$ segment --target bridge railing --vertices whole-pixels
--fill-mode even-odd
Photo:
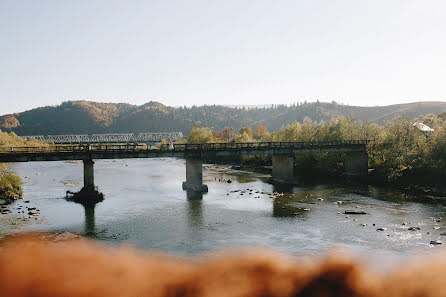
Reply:
[[[269,149],[309,149],[335,147],[342,147],[351,146],[366,145],[370,142],[367,140],[346,140],[344,141],[301,142],[260,142],[238,143],[215,143],[193,144],[162,144],[152,147],[142,144],[133,143],[121,144],[92,144],[88,145],[84,144],[72,145],[53,145],[38,147],[0,147],[0,154],[6,154],[37,153],[65,153],[100,152],[124,152],[147,151],[214,151],[231,150],[252,149],[256,150]]]
[[[82,144],[78,145],[53,145],[37,147],[0,147],[0,153],[5,154],[35,153],[71,153],[101,151],[114,151],[118,152],[127,151],[146,150],[146,146],[142,144],[102,144],[95,144],[89,145]]]
[[[251,149],[264,149],[285,148],[296,149],[326,147],[337,147],[363,145],[367,145],[369,142],[369,140],[346,140],[344,141],[333,141],[311,142],[259,142],[237,143],[215,143],[193,144],[174,144],[173,147],[174,150],[186,151],[203,150],[228,150]],[[160,146],[160,150],[172,150],[172,145],[168,144],[163,144]]]

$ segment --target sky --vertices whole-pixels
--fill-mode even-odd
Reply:
[[[68,100],[88,100],[106,102],[123,102],[140,105],[153,100],[172,106],[213,104],[236,105],[287,104],[306,101],[333,101],[352,105],[371,106],[420,101],[446,101],[446,0],[270,0],[186,0],[182,1],[46,0],[0,0],[0,114],[18,112],[45,105],[56,105]]]

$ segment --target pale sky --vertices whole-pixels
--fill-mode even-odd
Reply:
[[[289,103],[300,101],[337,101],[341,103],[370,106],[419,101],[446,101],[446,1],[442,0],[237,0],[131,1],[95,0],[0,0],[0,114],[22,111],[43,105],[56,105],[67,100],[88,100],[108,102],[124,102],[141,105],[153,99],[172,106],[209,104],[244,105]]]

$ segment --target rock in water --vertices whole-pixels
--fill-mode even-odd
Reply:
[[[345,209],[344,214],[348,214],[361,215],[366,214],[366,212],[362,210],[346,210]]]
[[[420,229],[420,227],[411,227],[409,228],[408,229],[408,230],[413,231],[421,230]]]

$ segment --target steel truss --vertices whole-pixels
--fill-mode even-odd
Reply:
[[[98,134],[86,135],[88,134],[74,135],[42,135],[20,136],[22,138],[26,140],[36,140],[44,142],[51,142],[55,144],[91,143],[155,143],[163,140],[170,141],[176,141],[183,138],[182,132],[171,132],[151,133],[147,132],[138,134],[130,133],[120,133]]]

